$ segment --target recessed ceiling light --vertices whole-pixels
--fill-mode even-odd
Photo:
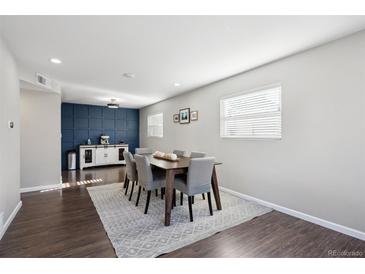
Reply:
[[[127,78],[135,78],[136,75],[133,73],[124,73],[123,76]]]
[[[107,106],[109,108],[119,108],[119,104],[116,103],[117,100],[115,99],[111,99],[111,103],[108,103]]]
[[[176,82],[174,84],[175,87],[179,87],[181,84]]]
[[[59,59],[57,58],[51,58],[50,61],[51,62],[55,64],[59,64],[63,62]]]

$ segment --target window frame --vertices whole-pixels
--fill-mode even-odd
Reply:
[[[281,82],[277,82],[279,83],[275,83],[254,88],[250,89],[229,94],[221,97],[220,100],[220,138],[225,139],[233,139],[256,140],[281,140],[283,135],[282,119],[283,115],[282,102],[282,86]],[[273,136],[256,136],[258,137],[252,136],[230,136],[224,135],[224,127],[225,119],[223,111],[223,100],[228,99],[256,92],[267,90],[273,88],[280,88],[279,94],[280,98],[280,136],[277,137]]]
[[[147,137],[152,138],[163,138],[164,134],[164,116],[163,112],[157,112],[159,113],[148,114],[147,117]],[[162,115],[162,136],[150,135],[149,134],[150,130],[149,132],[149,117],[153,116],[157,116],[155,115]]]

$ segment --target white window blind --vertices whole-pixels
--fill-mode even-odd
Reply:
[[[221,137],[236,138],[265,138],[280,139],[282,135],[281,134],[281,85],[276,85],[248,92],[243,92],[221,99],[220,103],[221,119]]]
[[[163,137],[163,113],[158,113],[160,114],[149,115],[147,119],[147,124],[148,128],[147,130],[148,136],[153,137]]]

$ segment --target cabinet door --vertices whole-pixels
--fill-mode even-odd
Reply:
[[[84,158],[85,164],[92,164],[93,162],[93,154],[94,154],[92,149],[85,149],[84,154],[85,152],[84,156],[85,154]]]
[[[123,154],[124,151],[128,151],[128,147],[124,147],[126,146],[122,147],[117,147],[118,151],[118,163],[120,164],[124,164],[125,162],[125,160]]]
[[[116,147],[109,147],[108,149],[108,153],[107,162],[111,164],[116,164],[118,159],[118,155],[117,152],[118,152]]]
[[[93,166],[95,163],[95,149],[93,148],[83,148],[81,149],[80,150],[80,168]]]
[[[108,154],[107,148],[98,148],[100,147],[96,148],[96,165],[102,165],[106,163],[106,159]]]

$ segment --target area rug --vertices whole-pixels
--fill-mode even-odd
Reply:
[[[270,212],[271,209],[260,205],[254,202],[245,200],[224,192],[220,191],[222,206],[223,210],[219,211],[215,209],[215,202],[212,194],[212,200],[214,211],[214,215],[210,217],[207,199],[203,200],[201,195],[196,196],[193,206],[194,223],[189,221],[189,216],[187,199],[186,194],[183,206],[180,206],[180,202],[177,198],[177,206],[172,210],[171,223],[169,227],[164,227],[164,201],[160,197],[156,197],[154,193],[151,197],[148,214],[143,214],[147,193],[142,191],[138,207],[134,206],[137,195],[136,189],[132,201],[128,201],[128,196],[124,195],[124,189],[121,183],[112,184],[92,187],[87,188],[89,193],[118,257],[125,258],[141,258],[155,257],[172,251],[215,234],[223,230],[247,221],[257,216]]]

